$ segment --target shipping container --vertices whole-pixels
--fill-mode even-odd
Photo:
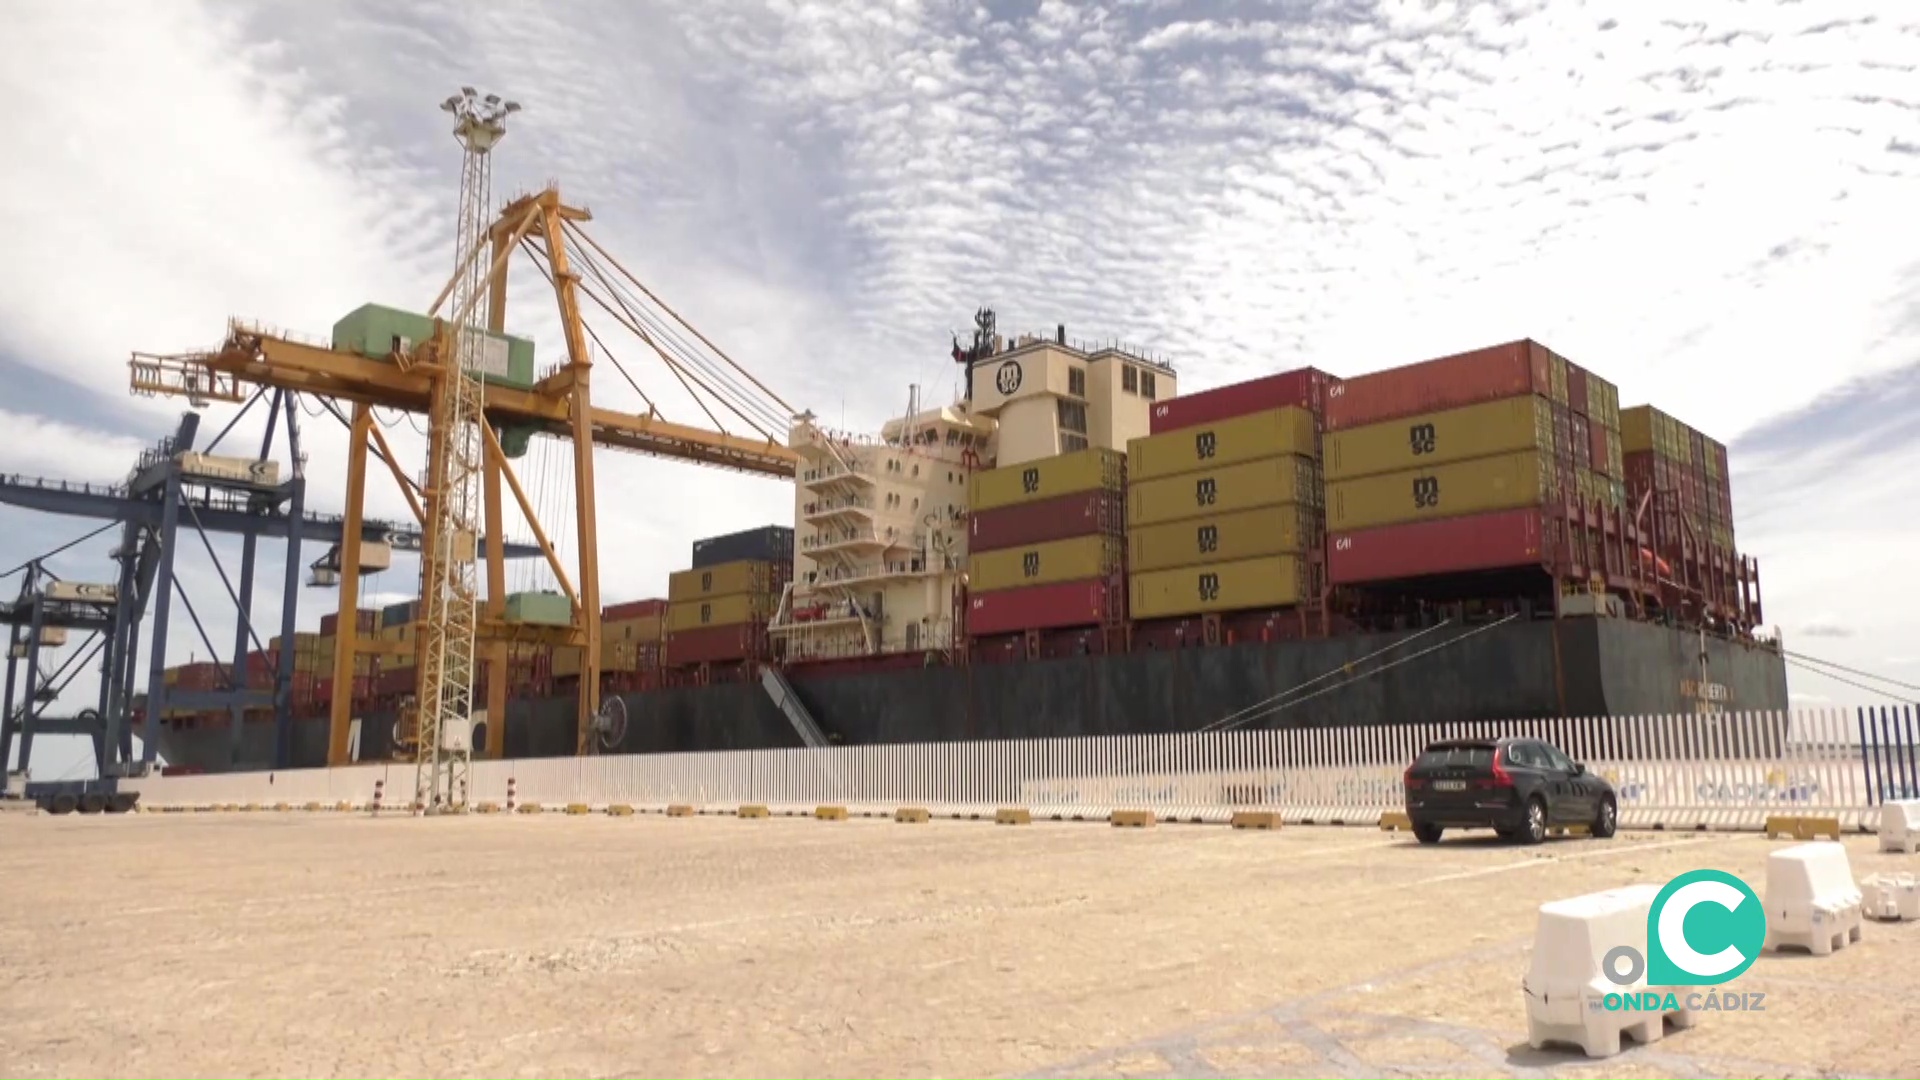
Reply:
[[[1117,535],[1125,532],[1125,501],[1122,492],[1098,489],[1030,503],[1021,503],[970,513],[968,527],[968,551],[977,553],[1096,534]]]
[[[1317,461],[1308,457],[1286,456],[1130,485],[1128,492],[1128,529],[1272,505],[1298,502],[1318,506],[1322,499]]]
[[[1556,404],[1566,408],[1569,404],[1569,381],[1568,362],[1563,358],[1549,351],[1549,397]]]
[[[1287,406],[1303,408],[1317,415],[1323,411],[1330,387],[1338,381],[1326,373],[1313,368],[1302,368],[1155,403],[1150,412],[1150,433],[1155,435]]]
[[[1125,454],[1114,450],[1093,448],[1008,467],[973,473],[969,480],[969,510],[974,513],[1091,490],[1124,490],[1128,481]]]
[[[385,627],[415,622],[417,618],[418,608],[418,600],[413,600],[385,606],[382,610],[381,617],[381,625]]]
[[[1328,583],[1345,586],[1539,565],[1544,557],[1543,513],[1539,508],[1529,507],[1328,534]]]
[[[564,626],[571,623],[573,614],[573,603],[564,594],[543,591],[508,594],[505,604],[505,617],[507,621],[539,625]]]
[[[1325,431],[1338,431],[1420,414],[1438,412],[1477,403],[1534,394],[1552,397],[1553,353],[1529,339],[1372,373],[1343,381],[1329,388],[1324,423]]]
[[[687,666],[705,663],[720,663],[762,658],[767,654],[768,640],[765,625],[761,623],[740,623],[730,625],[678,630],[670,634],[665,647],[665,663],[670,666]]]
[[[1128,443],[1128,480],[1130,484],[1288,454],[1312,457],[1318,454],[1318,422],[1312,413],[1295,405],[1282,407],[1132,440]]]
[[[1567,365],[1568,392],[1567,400],[1570,411],[1576,415],[1584,417],[1591,417],[1591,406],[1588,373],[1584,368],[1574,364]]]
[[[652,669],[659,665],[663,642],[637,642],[616,641],[601,643],[601,668],[602,672],[627,673]],[[573,660],[574,674],[578,674],[578,659]],[[561,674],[556,667],[556,675]]]
[[[634,643],[647,643],[660,641],[665,636],[668,608],[663,607],[655,613],[602,622],[602,641],[620,641]]]
[[[1542,505],[1559,484],[1555,462],[1541,451],[1529,450],[1450,464],[1343,481],[1328,485],[1327,526],[1330,531],[1346,531],[1415,520],[1447,517]]]
[[[358,611],[355,625],[360,636],[369,636],[378,628],[380,621],[380,612],[370,609],[362,609]],[[324,638],[337,636],[339,619],[338,611],[323,614],[320,621],[320,633]]]
[[[1570,426],[1572,439],[1573,461],[1576,467],[1583,469],[1591,469],[1593,462],[1592,442],[1593,434],[1598,429],[1590,428],[1587,417],[1577,414],[1570,414]]]
[[[1077,538],[971,554],[968,560],[969,592],[979,594],[999,590],[1101,577],[1124,567],[1125,540],[1107,535],[1091,535]]]
[[[679,631],[752,622],[764,623],[777,608],[779,599],[777,595],[743,593],[720,597],[672,603],[666,620],[669,637]]]
[[[788,562],[771,562],[755,560],[743,560],[679,571],[670,575],[668,597],[671,604],[702,598],[748,593],[764,594],[778,591],[791,576],[792,564]]]
[[[1141,527],[1128,534],[1128,570],[1135,573],[1228,561],[1238,561],[1268,555],[1305,552],[1319,547],[1318,511],[1308,504],[1294,503],[1224,514],[1214,514],[1184,521]]]
[[[1324,471],[1326,481],[1330,482],[1537,448],[1550,449],[1553,444],[1553,408],[1546,398],[1531,394],[1382,422],[1326,434],[1324,441]]]
[[[789,526],[770,525],[740,532],[698,540],[692,546],[691,566],[696,569],[739,561],[753,561],[791,563],[794,555],[794,530]]]
[[[1048,629],[1102,624],[1110,614],[1109,595],[1120,591],[1117,577],[1029,586],[969,595],[965,626],[967,635],[971,637],[1011,633],[1035,629]],[[1112,617],[1118,621],[1122,613],[1111,612]]]
[[[1276,555],[1238,561],[1133,574],[1129,577],[1130,617],[1137,619],[1156,619],[1182,615],[1292,606],[1311,595],[1307,564],[1295,555]]]
[[[663,598],[655,598],[627,602],[604,607],[602,611],[602,624],[649,616],[663,616],[667,608],[669,601]]]

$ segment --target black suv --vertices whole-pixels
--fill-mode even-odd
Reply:
[[[1406,809],[1419,842],[1436,844],[1446,828],[1493,828],[1504,840],[1540,843],[1550,826],[1587,825],[1595,838],[1610,838],[1617,827],[1617,797],[1611,784],[1542,739],[1512,737],[1489,740],[1445,740],[1429,745],[1405,772]]]

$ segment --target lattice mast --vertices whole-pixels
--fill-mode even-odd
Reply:
[[[464,810],[471,753],[479,581],[476,559],[480,526],[484,388],[479,376],[485,339],[472,325],[485,314],[474,310],[488,290],[489,263],[480,250],[490,240],[490,152],[505,134],[504,118],[520,107],[467,87],[441,104],[457,120],[453,133],[464,149],[457,230],[456,273],[451,299],[454,364],[443,364],[435,377],[430,413],[428,496],[431,502],[431,539],[423,551],[421,595],[425,606],[415,805],[427,813]]]

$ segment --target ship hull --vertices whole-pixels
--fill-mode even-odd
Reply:
[[[1560,716],[1653,715],[1696,712],[1705,704],[1723,711],[1784,710],[1788,705],[1784,660],[1768,648],[1617,618],[1514,621],[1459,639],[1464,630],[1444,629],[1405,644],[1406,634],[1361,635],[964,666],[927,666],[850,674],[795,668],[789,680],[822,729],[843,745],[1156,733],[1201,730],[1285,693],[1285,707],[1247,717],[1246,728],[1462,722]],[[604,752],[641,753],[765,749],[800,745],[795,731],[756,680],[621,693],[630,717],[624,738]],[[159,748],[166,763],[211,771],[263,767],[272,750],[269,725],[246,725],[236,746],[228,729],[164,730]],[[510,703],[505,757],[567,756],[575,751],[576,707],[572,693]],[[292,763],[305,768],[326,762],[326,722],[309,719],[295,724]],[[362,725],[358,758],[371,761],[390,755],[392,717],[375,714]],[[1355,676],[1328,676],[1352,663]],[[1456,638],[1426,656],[1417,653]]]

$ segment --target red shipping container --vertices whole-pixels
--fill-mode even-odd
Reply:
[[[1326,431],[1337,431],[1409,416],[1534,393],[1550,397],[1550,351],[1529,339],[1502,345],[1368,374],[1339,382],[1328,389],[1324,423]]]
[[[1590,391],[1587,370],[1570,362],[1566,365],[1568,384],[1568,402],[1570,410],[1575,414],[1581,416],[1588,416],[1590,407],[1589,397]]]
[[[1335,585],[1352,585],[1436,575],[1538,565],[1544,551],[1542,514],[1536,507],[1425,521],[1329,534],[1329,582]]]
[[[668,606],[667,599],[654,598],[632,601],[604,607],[601,616],[602,622],[621,621],[656,616],[665,612]]]
[[[966,615],[966,634],[972,638],[1032,630],[1101,624],[1109,609],[1109,590],[1120,592],[1105,579],[1087,579],[1079,581],[1034,586],[970,595]]]
[[[417,677],[415,669],[411,667],[383,669],[373,680],[373,696],[384,698],[400,697],[414,692],[417,685]]]
[[[1124,492],[1101,489],[970,513],[969,519],[969,551],[976,553],[1079,537],[1094,534],[1124,535],[1126,504]]]
[[[352,681],[352,698],[357,701],[371,696],[371,676],[356,676]],[[329,675],[318,678],[317,687],[317,698],[321,701],[331,702],[333,698],[334,680]]]
[[[1583,418],[1582,422],[1586,427],[1587,442],[1583,463],[1604,475],[1610,468],[1609,456],[1607,450],[1607,429],[1597,421]]]
[[[760,658],[767,654],[767,637],[765,625],[758,623],[744,623],[722,626],[713,626],[669,633],[665,649],[665,662],[669,667]]]
[[[1319,416],[1327,405],[1337,382],[1331,375],[1313,368],[1302,368],[1155,403],[1150,410],[1150,434],[1157,434],[1220,421],[1284,406],[1303,407]]]

